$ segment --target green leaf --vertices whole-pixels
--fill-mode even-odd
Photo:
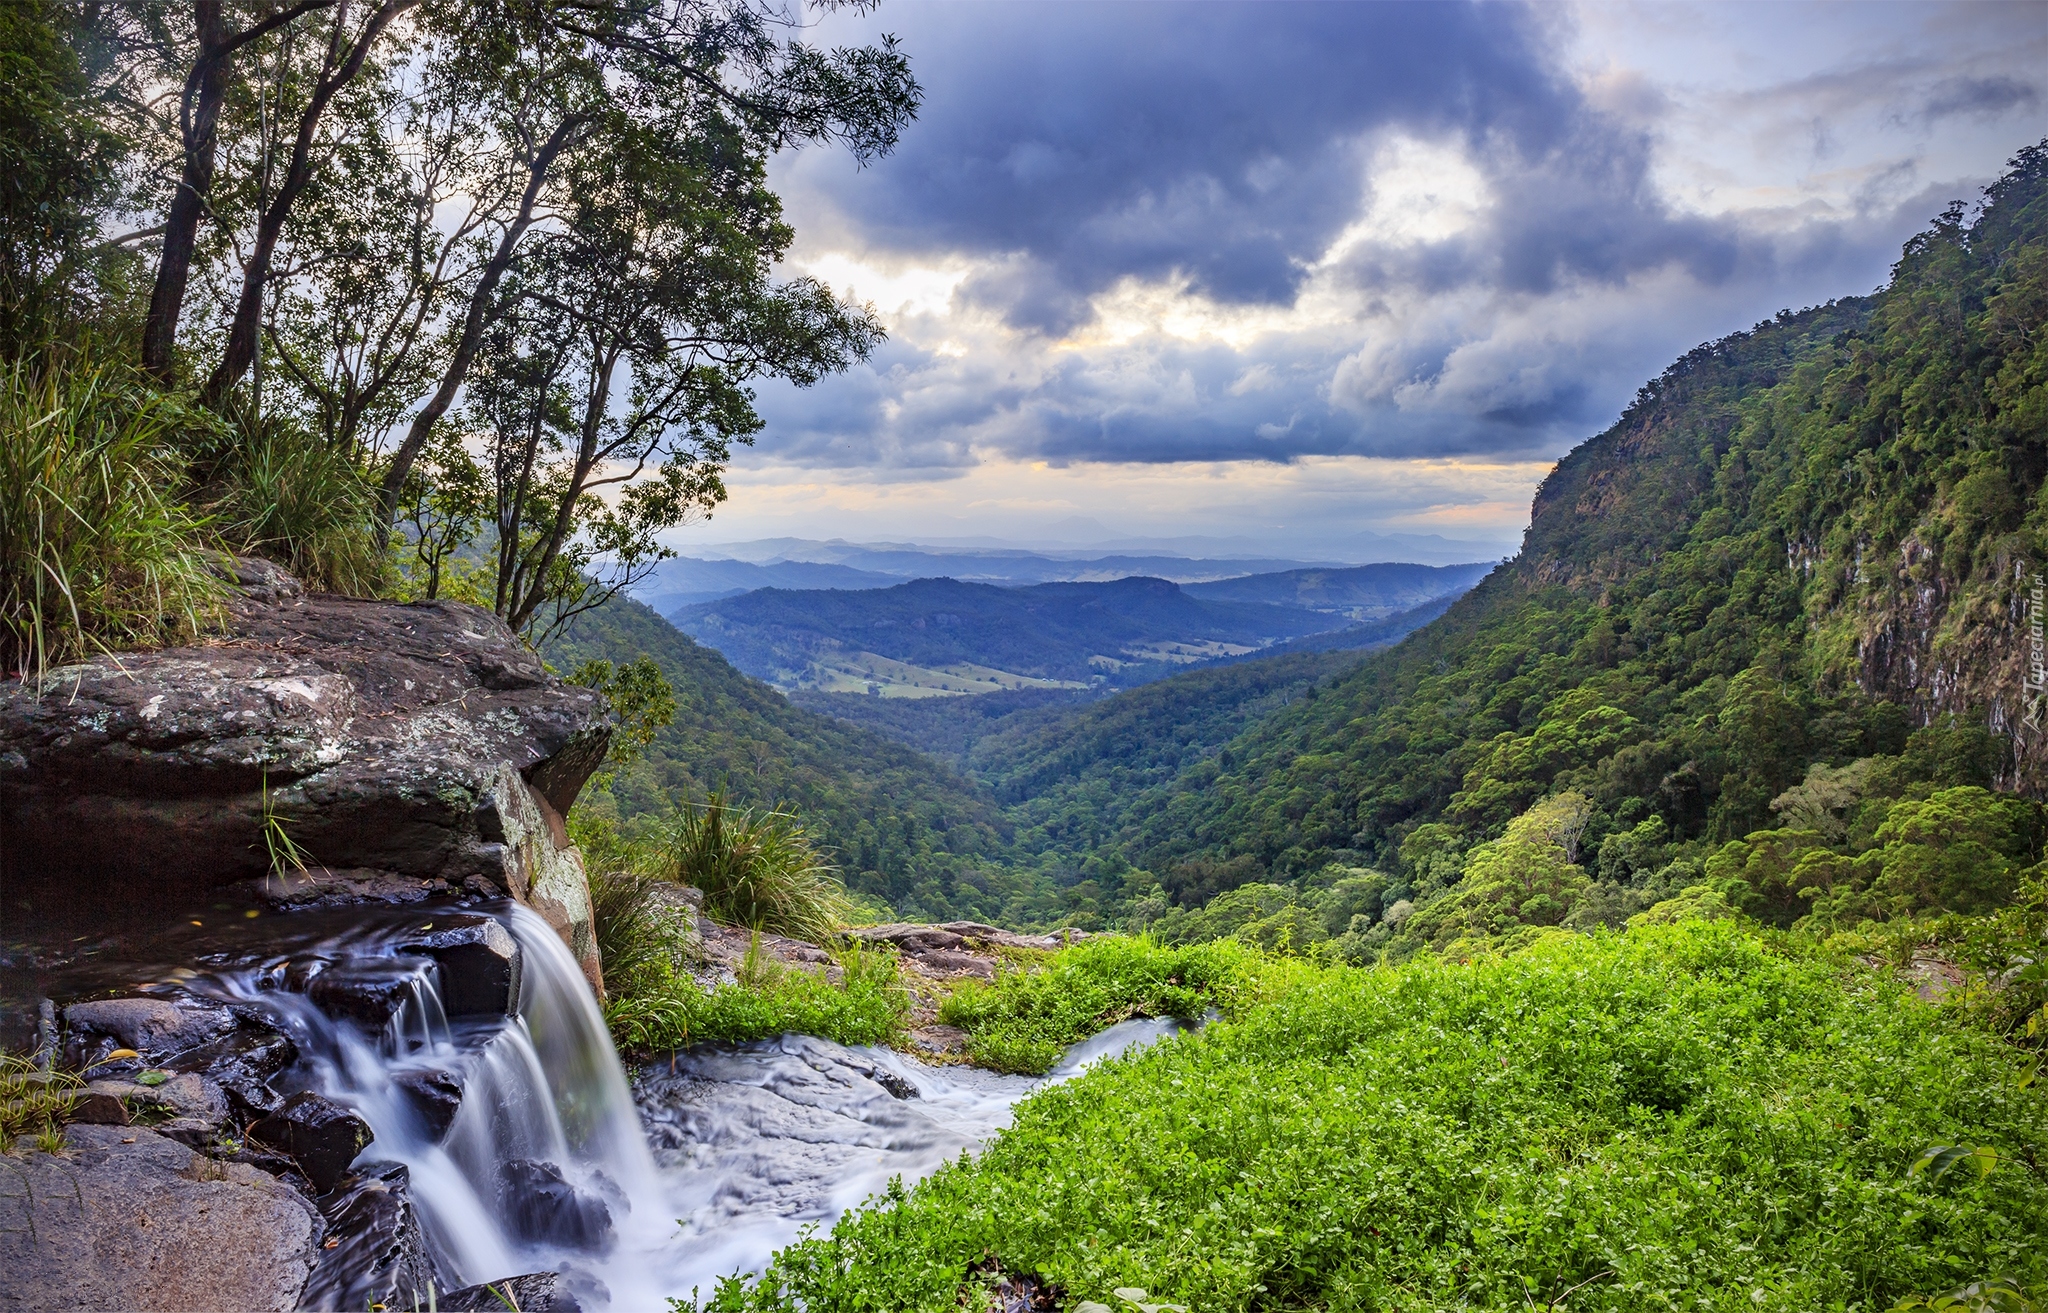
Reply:
[[[161,1085],[170,1079],[170,1073],[158,1070],[150,1070],[142,1073],[136,1078],[137,1083],[147,1086]]]

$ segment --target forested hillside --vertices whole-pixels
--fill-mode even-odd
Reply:
[[[1353,567],[1292,570],[1182,585],[1190,596],[1213,600],[1278,604],[1340,613],[1359,621],[1378,619],[1469,588],[1491,570],[1492,563],[1430,566],[1402,563],[1382,563]]]
[[[567,671],[592,658],[623,664],[644,655],[657,663],[674,691],[677,713],[641,759],[622,771],[605,792],[587,789],[584,807],[612,807],[626,821],[722,790],[735,802],[793,807],[810,824],[856,893],[928,916],[996,916],[1038,883],[1033,875],[1005,877],[994,860],[1005,851],[1006,825],[991,797],[935,761],[872,732],[789,705],[777,692],[735,670],[720,654],[693,641],[646,607],[618,598],[577,620],[568,634],[545,650],[551,663]],[[1049,910],[1023,899],[1008,916],[1045,916]]]
[[[1803,836],[1729,888],[1789,916],[1898,883],[1881,854],[1919,824],[1898,805],[1959,786],[1944,824],[1996,856],[1999,873],[2038,857],[2039,838],[1976,786],[2040,790],[2041,735],[2021,719],[2027,583],[2048,545],[2048,332],[2048,151],[2032,148],[1991,191],[1973,223],[1959,204],[1908,245],[1886,290],[1776,319],[1691,352],[1647,387],[1614,427],[1570,453],[1540,487],[1523,552],[1408,642],[1250,725],[1232,741],[1083,826],[1098,857],[1153,870],[1194,897],[1244,881],[1303,877],[1334,861],[1385,870],[1392,894],[1427,901],[1520,841],[1508,823],[1545,798],[1569,800],[1523,836],[1556,856],[1539,922],[1628,910],[1715,873],[1733,882],[1748,859],[1743,837],[1788,824]],[[1806,895],[1788,872],[1808,852]]]

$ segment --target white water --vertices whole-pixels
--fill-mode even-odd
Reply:
[[[527,908],[497,911],[524,953],[519,1015],[507,1022],[449,1024],[441,1010],[437,966],[414,959],[385,959],[396,969],[415,962],[408,1001],[378,1035],[326,1017],[302,994],[280,989],[279,966],[216,975],[219,991],[260,1005],[290,1030],[303,1055],[288,1079],[356,1110],[376,1136],[360,1160],[404,1163],[442,1290],[544,1269],[563,1271],[587,1308],[645,1311],[696,1291],[708,1297],[721,1276],[758,1271],[808,1224],[824,1228],[899,1177],[909,1185],[1007,1127],[1014,1105],[1035,1087],[1070,1078],[1096,1060],[1180,1030],[1170,1021],[1128,1021],[1074,1047],[1044,1080],[922,1064],[883,1048],[849,1048],[806,1036],[698,1048],[642,1070],[631,1089],[590,990],[557,934]],[[522,1241],[498,1182],[499,1165],[517,1158],[551,1163],[574,1187],[607,1203],[617,1240],[602,1254],[551,1241]],[[455,1071],[463,1085],[459,1111],[438,1142],[393,1079],[428,1070]],[[360,941],[322,950],[352,958],[381,951]]]
[[[1071,1048],[1061,1066],[1045,1079],[1005,1076],[967,1067],[934,1067],[879,1047],[851,1048],[796,1034],[750,1044],[706,1046],[643,1070],[635,1083],[641,1109],[681,1227],[673,1240],[612,1281],[618,1308],[659,1308],[662,1297],[711,1294],[721,1276],[759,1272],[773,1252],[794,1240],[806,1225],[825,1231],[840,1215],[885,1190],[892,1177],[911,1184],[1008,1127],[1015,1104],[1035,1088],[1071,1077],[1093,1062],[1182,1029],[1172,1021],[1130,1021]],[[916,1098],[896,1098],[876,1074],[914,1087]]]

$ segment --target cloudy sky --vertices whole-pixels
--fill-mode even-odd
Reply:
[[[899,35],[928,94],[897,154],[864,170],[823,150],[782,157],[775,174],[800,238],[789,266],[875,305],[891,334],[870,364],[810,389],[762,388],[766,432],[734,466],[729,506],[676,539],[679,548],[775,535],[903,541],[985,536],[1039,544],[1210,536],[1297,556],[1360,554],[1359,534],[1425,534],[1512,549],[1535,485],[1558,454],[1612,422],[1640,384],[1688,348],[1777,312],[1876,288],[1904,240],[1955,197],[1974,197],[2015,150],[2048,135],[2048,3],[1615,4],[885,3],[871,18],[826,17],[816,35],[831,44],[886,30]]]

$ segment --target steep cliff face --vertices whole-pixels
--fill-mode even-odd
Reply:
[[[461,603],[395,604],[307,594],[273,566],[243,561],[228,631],[207,645],[111,656],[51,671],[40,685],[14,684],[0,694],[0,872],[13,916],[66,918],[173,911],[224,885],[262,881],[266,898],[287,905],[416,899],[456,891],[511,895],[535,907],[561,931],[595,982],[599,973],[583,871],[561,820],[608,746],[611,714],[599,694],[560,682],[492,615]]]

